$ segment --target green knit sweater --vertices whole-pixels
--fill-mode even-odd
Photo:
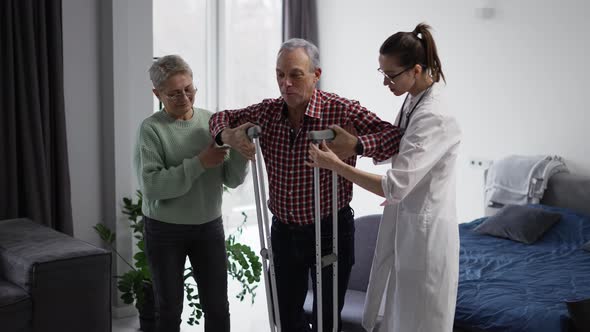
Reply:
[[[233,189],[243,182],[247,171],[247,160],[232,149],[222,165],[212,168],[204,169],[197,155],[208,146],[212,140],[209,131],[209,119],[212,114],[206,110],[194,108],[194,116],[188,120],[176,120],[162,110],[145,119],[139,128],[134,157],[134,165],[143,197],[142,213],[146,216],[164,222],[179,224],[202,224],[213,220],[221,216],[223,184]]]

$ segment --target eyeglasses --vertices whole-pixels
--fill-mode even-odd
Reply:
[[[182,91],[171,95],[167,94],[163,95],[171,101],[175,103],[182,101],[183,101],[185,96],[189,99],[192,99],[195,95],[198,89],[193,87],[189,87]]]
[[[394,75],[388,75],[383,69],[379,68],[377,68],[377,71],[390,81],[390,83],[395,85],[394,79],[402,74],[407,71],[413,68],[415,66],[411,66]]]

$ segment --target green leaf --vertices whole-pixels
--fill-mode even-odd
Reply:
[[[125,304],[129,304],[133,303],[134,299],[133,295],[130,293],[123,293],[121,296],[121,298]]]
[[[101,240],[110,245],[112,245],[114,241],[115,237],[115,233],[113,232],[107,227],[103,224],[96,224],[93,228],[97,233],[101,239]]]

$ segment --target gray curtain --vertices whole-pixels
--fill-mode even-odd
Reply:
[[[305,39],[313,43],[319,47],[318,42],[318,30],[317,9],[316,0],[283,0],[283,42],[291,38],[300,38]]]
[[[73,230],[72,220],[63,89],[62,10],[61,0],[42,1],[36,0],[0,0],[0,7],[0,176],[0,219],[27,217],[37,222],[71,235]]]

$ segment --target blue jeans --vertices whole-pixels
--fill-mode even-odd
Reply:
[[[271,239],[276,276],[280,318],[283,332],[292,332],[309,331],[309,325],[303,311],[303,307],[308,289],[310,271],[313,284],[314,301],[312,326],[313,331],[317,331],[316,292],[315,241],[315,225],[304,225],[284,224],[273,216]],[[341,323],[340,314],[343,308],[345,295],[352,267],[354,263],[354,217],[353,210],[348,206],[338,211],[338,302],[338,326],[340,331]],[[322,287],[323,331],[332,331],[332,301],[332,266],[322,269]],[[321,220],[322,236],[322,256],[332,252],[332,217],[328,216]]]
[[[221,217],[201,225],[183,225],[167,223],[144,217],[145,249],[152,277],[156,305],[157,325],[156,332],[179,332],[184,298],[183,276],[186,259],[188,255],[197,285],[199,298],[204,315],[206,332],[230,332],[230,323],[229,304],[227,294],[227,256],[225,244],[225,237]]]

